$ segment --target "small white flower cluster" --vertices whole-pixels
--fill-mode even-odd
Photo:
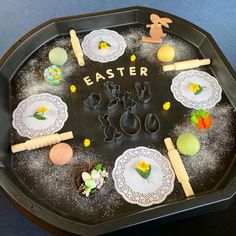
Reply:
[[[91,192],[93,193],[97,191],[97,189],[99,189],[104,185],[105,181],[108,177],[109,174],[101,164],[97,164],[91,172],[90,174],[87,172],[83,172],[82,174],[82,178],[84,182],[81,186],[82,190],[83,189],[85,190],[81,193],[84,194],[85,194],[87,198],[89,196]]]

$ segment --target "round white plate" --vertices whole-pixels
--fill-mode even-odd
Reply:
[[[99,29],[101,30],[94,30],[84,37],[82,44],[83,53],[91,59],[91,60],[100,62],[104,63],[118,59],[119,57],[123,55],[126,47],[126,44],[123,37],[115,31],[111,30],[103,29]],[[98,48],[99,44],[100,41],[104,41],[110,44],[111,46],[106,49],[100,49]]]
[[[40,94],[35,94],[20,102],[16,108],[13,113],[13,120],[12,125],[17,131],[19,135],[30,138],[51,134],[56,132],[60,130],[63,126],[68,117],[67,106],[58,96],[53,95],[46,93]],[[46,120],[39,120],[32,116],[39,107],[46,107],[49,109],[45,113]]]
[[[133,149],[129,149],[116,159],[114,168],[112,174],[116,190],[124,197],[124,199],[130,203],[135,204],[146,207],[154,204],[158,204],[164,201],[169,194],[173,191],[175,175],[167,158],[162,155],[161,153],[154,149],[150,149],[142,146]],[[143,178],[139,175],[135,169],[138,163],[143,160],[151,165],[151,171],[150,175],[147,180]]]
[[[217,79],[205,72],[196,70],[192,70],[188,71],[182,72],[175,77],[172,82],[171,90],[176,100],[182,103],[185,107],[197,109],[204,108],[211,108],[215,106],[221,99],[222,88],[220,86]],[[202,92],[196,95],[189,89],[189,83],[195,83],[199,84],[203,88]]]

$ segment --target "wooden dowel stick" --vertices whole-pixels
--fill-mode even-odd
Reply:
[[[208,65],[212,62],[211,61],[210,59],[204,59],[198,60],[200,59],[193,59],[195,60],[190,60],[178,62],[174,63],[175,64],[165,65],[163,67],[163,71],[170,71],[177,70],[175,71],[180,70],[191,69],[199,67],[204,65]]]
[[[189,197],[194,196],[194,193],[191,186],[189,182],[189,177],[182,161],[180,157],[179,152],[175,148],[171,138],[168,138],[164,139],[164,142],[168,151],[168,155],[171,163],[176,175],[178,180],[181,184],[185,193],[186,197]]]
[[[79,40],[76,34],[75,30],[70,30],[70,34],[72,47],[76,58],[77,58],[78,63],[80,66],[84,66],[85,64],[83,57],[83,55],[82,48],[81,48]]]
[[[70,132],[67,132],[59,134],[53,134],[45,136],[42,136],[34,138],[23,143],[17,144],[11,146],[11,149],[13,153],[21,152],[22,151],[35,149],[50,145],[58,143],[62,141],[71,139],[73,138],[73,134],[71,130]]]

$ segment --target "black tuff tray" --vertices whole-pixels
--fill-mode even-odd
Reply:
[[[154,205],[148,208],[144,208],[129,204],[124,202],[122,208],[109,217],[103,218],[98,214],[91,218],[85,218],[77,217],[75,212],[69,213],[69,210],[57,209],[53,206],[49,206],[46,201],[30,191],[30,180],[28,186],[23,183],[19,178],[25,176],[21,173],[16,174],[14,170],[13,160],[14,156],[10,150],[11,140],[25,141],[21,139],[13,131],[11,135],[11,114],[21,99],[14,95],[20,92],[16,89],[18,72],[32,56],[34,56],[38,49],[45,45],[49,44],[59,37],[63,36],[68,37],[68,33],[71,28],[75,29],[79,34],[83,36],[92,30],[102,28],[110,28],[121,32],[130,27],[145,29],[145,25],[150,22],[149,17],[151,13],[155,13],[162,17],[167,17],[171,18],[173,22],[167,32],[174,38],[179,38],[185,41],[194,47],[199,58],[211,58],[212,62],[206,70],[217,78],[224,92],[224,94],[221,102],[231,105],[235,110],[236,102],[236,90],[235,73],[220,50],[211,36],[206,32],[193,24],[182,19],[167,13],[149,8],[139,7],[133,7],[92,14],[54,19],[48,21],[34,29],[19,40],[10,48],[0,61],[0,155],[0,183],[2,188],[10,198],[28,212],[49,224],[66,231],[84,235],[91,235],[104,233],[152,220],[167,221],[173,219],[199,214],[213,210],[226,208],[233,201],[236,190],[236,182],[235,145],[230,153],[230,157],[225,166],[225,168],[216,178],[214,183],[209,183],[203,188],[199,187],[195,198],[186,199],[178,183],[175,183],[175,195],[180,195],[180,197],[168,197],[166,201],[159,205]],[[117,151],[117,147],[114,148],[114,152],[110,150],[115,156],[107,162],[114,163],[115,157],[129,147],[129,139],[125,138],[126,142],[122,145],[121,150]],[[143,136],[141,141],[132,141],[132,148],[135,144],[149,146],[149,137]],[[177,115],[178,119],[183,115],[186,109],[180,103],[176,108],[180,107]],[[167,134],[163,130],[155,142],[159,142],[161,147],[163,148],[162,140]],[[118,61],[110,62],[108,67],[111,66],[118,67],[122,60],[122,56]],[[66,131],[75,126],[72,124],[66,124],[62,131]],[[172,130],[176,118],[171,117],[172,124],[165,127]],[[167,83],[163,79],[159,85],[167,88]],[[77,134],[78,130],[75,133],[75,140],[78,141],[82,138]],[[153,93],[153,99],[159,100],[158,94]],[[109,154],[106,148],[100,148],[100,151]],[[82,92],[84,99],[89,93]],[[99,149],[99,143],[92,148]],[[129,63],[127,53],[125,63]],[[93,122],[94,116],[87,119]],[[92,131],[87,130],[88,134],[93,134]],[[98,86],[98,90],[102,88],[102,84]],[[150,76],[157,72],[152,71]],[[160,76],[165,76],[159,71]],[[96,70],[95,66],[90,70]],[[73,112],[73,118],[77,114]],[[83,113],[83,109],[78,111]],[[103,134],[99,134],[101,139]],[[127,87],[132,86],[128,83]],[[161,100],[158,105],[161,106]],[[106,63],[102,66],[106,67]],[[90,92],[94,92],[92,88]]]

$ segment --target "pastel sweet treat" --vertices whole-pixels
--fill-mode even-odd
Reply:
[[[70,145],[65,143],[59,143],[55,145],[51,148],[51,149],[49,153],[49,157],[53,164],[58,165],[62,165],[66,164],[72,159],[73,155],[73,151]]]
[[[51,85],[57,85],[61,82],[62,78],[62,72],[60,68],[55,65],[52,65],[52,66],[45,69],[44,72],[44,79]]]
[[[187,156],[191,156],[195,155],[199,152],[200,148],[200,143],[198,138],[194,135],[189,133],[185,133],[185,134],[180,135],[177,140],[177,148],[180,153]]]
[[[173,47],[168,45],[163,45],[165,46],[161,46],[158,50],[157,55],[158,60],[160,60],[162,62],[169,62],[173,60],[175,56],[175,51]]]
[[[68,61],[68,56],[66,51],[65,50],[65,49],[58,47],[57,47],[53,49],[49,52],[49,59],[51,63],[56,65],[61,66],[66,63],[67,59]]]

